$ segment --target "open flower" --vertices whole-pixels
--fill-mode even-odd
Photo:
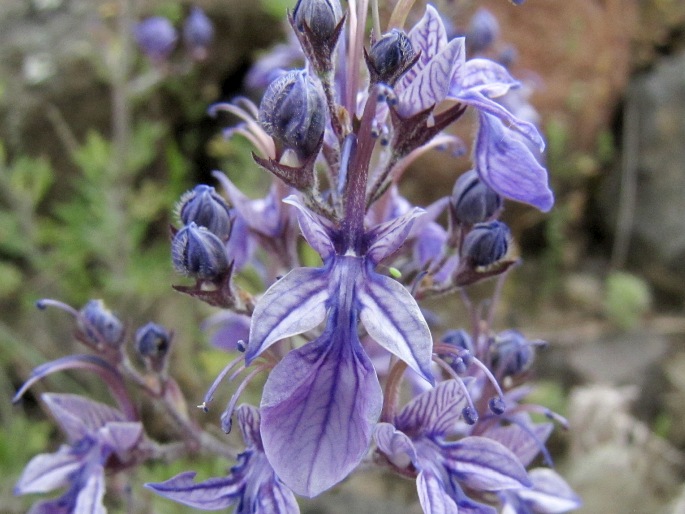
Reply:
[[[297,268],[273,284],[256,304],[245,359],[248,364],[277,341],[311,330],[327,319],[323,333],[314,341],[288,353],[272,371],[265,386],[261,403],[263,440],[265,452],[276,472],[286,484],[298,494],[315,496],[345,478],[357,465],[367,451],[373,426],[381,413],[382,395],[375,371],[359,340],[357,325],[360,320],[370,336],[380,345],[404,361],[428,382],[433,382],[430,368],[432,341],[428,327],[415,300],[401,284],[374,271],[375,266],[398,249],[408,235],[413,221],[423,211],[415,209],[401,217],[365,232],[362,252],[341,250],[339,233],[332,223],[322,219],[305,208],[293,196],[285,200],[299,209],[298,218],[302,232],[309,243],[323,258],[323,268]]]
[[[416,476],[419,499],[425,514],[468,512],[479,513],[495,513],[494,508],[471,499],[465,493],[463,487],[478,492],[497,492],[530,487],[531,483],[523,465],[514,453],[502,444],[490,438],[478,436],[469,436],[453,441],[446,439],[456,434],[459,419],[467,402],[465,390],[452,379],[441,383],[432,390],[419,395],[402,410],[392,423],[379,423],[374,434],[378,449],[393,467],[404,474]]]

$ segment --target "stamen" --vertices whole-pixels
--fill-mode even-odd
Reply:
[[[437,364],[453,378],[464,392],[468,405],[468,406],[463,409],[462,414],[467,424],[472,425],[478,420],[478,414],[468,390],[462,379],[443,359],[436,355],[433,355],[433,361]]]
[[[545,463],[548,467],[552,468],[554,467],[554,463],[551,455],[544,444],[528,426],[524,423],[518,419],[514,418],[507,417],[506,420],[511,423],[516,425],[529,435],[535,442],[543,456]]]
[[[230,371],[234,369],[239,364],[244,361],[244,357],[240,356],[228,364],[218,375],[204,396],[203,403],[197,407],[207,412],[208,411],[207,406],[213,399],[214,394],[216,390]],[[244,364],[239,368],[238,372],[245,370]],[[236,375],[234,375],[229,378],[229,382],[234,379]]]
[[[243,381],[238,387],[234,393],[221,416],[221,426],[223,431],[228,434],[231,430],[232,426],[232,415],[238,399],[246,387],[257,374],[267,369],[267,366],[263,365],[254,369]]]
[[[36,307],[40,310],[44,310],[48,307],[55,307],[64,311],[70,314],[77,319],[81,318],[80,312],[69,305],[63,302],[57,300],[51,299],[41,299],[35,302]]]

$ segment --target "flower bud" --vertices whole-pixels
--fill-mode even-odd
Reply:
[[[488,49],[495,41],[499,36],[499,25],[497,20],[491,12],[484,8],[480,8],[471,19],[466,39],[468,47],[470,53],[479,53]]]
[[[471,354],[475,353],[472,339],[469,333],[462,329],[458,329],[456,330],[450,330],[445,333],[442,338],[441,341],[446,344],[457,347],[459,349],[468,351]]]
[[[134,27],[134,35],[137,43],[142,52],[154,62],[159,63],[165,61],[173,51],[177,41],[177,33],[171,22],[166,17],[156,16],[145,19]]]
[[[503,223],[498,221],[494,221],[489,223],[481,223],[474,225],[472,229],[465,238],[462,247],[462,256],[472,265],[476,267],[480,267],[492,265],[504,257],[508,251],[510,239],[510,232],[508,227]]]
[[[487,186],[480,178],[475,170],[470,170],[459,177],[454,186],[450,200],[450,205],[454,220],[461,225],[472,225],[490,220],[501,209],[503,201],[501,196]]]
[[[414,63],[416,55],[411,42],[406,34],[402,31],[394,28],[392,31],[382,36],[371,48],[367,55],[367,63],[371,77],[371,83],[381,82],[392,86],[401,75]]]
[[[172,259],[174,267],[179,273],[204,280],[214,280],[229,270],[229,263],[224,245],[220,239],[205,227],[199,227],[192,222],[176,233],[172,243]]]
[[[214,34],[214,28],[212,22],[201,8],[197,7],[193,7],[185,21],[183,27],[183,39],[192,57],[198,60],[204,60],[207,55],[207,50],[213,40]]]
[[[496,372],[499,377],[512,376],[518,375],[530,369],[535,357],[534,343],[529,342],[518,330],[507,330],[498,334],[495,338],[494,344],[492,348],[492,367]]]
[[[102,300],[98,299],[96,300],[90,300],[79,312],[79,316],[77,320],[78,329],[88,342],[94,345],[98,345],[103,343],[114,348],[120,347],[123,342],[124,328],[122,322],[107,308]]]
[[[160,325],[151,322],[137,329],[135,336],[135,348],[137,353],[143,360],[149,369],[158,372],[162,371],[166,363],[166,359],[170,345],[171,337],[168,331]]]
[[[300,31],[304,31],[304,25],[307,25],[316,38],[315,44],[319,44],[326,43],[334,34],[336,28],[342,18],[342,9],[339,0],[298,0],[293,12],[293,16],[296,26]]]
[[[192,190],[184,193],[179,203],[179,216],[183,224],[187,225],[193,222],[197,225],[205,227],[216,236],[223,241],[227,240],[230,234],[232,224],[229,207],[222,197],[217,193],[213,187],[205,185],[198,185]]]
[[[259,112],[259,121],[265,131],[277,141],[296,152],[300,158],[305,159],[312,156],[319,144],[323,135],[326,119],[326,101],[319,87],[309,76],[305,70],[295,70],[279,77],[270,84],[263,97]]]

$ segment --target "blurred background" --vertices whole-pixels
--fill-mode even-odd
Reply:
[[[89,298],[103,298],[132,331],[152,319],[175,331],[176,340],[171,368],[191,402],[201,396],[228,358],[210,345],[198,324],[215,311],[170,289],[178,281],[169,262],[169,226],[178,197],[198,182],[213,184],[210,173],[218,168],[255,195],[264,190],[268,178],[251,162],[248,143],[238,138],[226,142],[220,131],[237,120],[207,117],[208,105],[243,94],[258,100],[260,91],[244,86],[248,69],[269,47],[288,38],[281,18],[294,1],[202,0],[194,3],[160,0],[2,0],[0,8],[0,512],[24,512],[34,498],[13,498],[12,486],[31,456],[59,445],[62,437],[35,400],[43,390],[91,394],[103,401],[110,401],[98,382],[82,375],[58,374],[37,385],[17,407],[9,399],[37,364],[80,350],[72,335],[72,320],[58,311],[37,312],[34,301],[50,296],[80,308]],[[512,60],[512,73],[527,84],[548,144],[546,159],[558,203],[548,215],[520,205],[508,205],[504,219],[512,226],[524,264],[511,275],[498,316],[497,329],[512,327],[551,343],[537,358],[535,400],[570,418],[570,431],[557,430],[550,443],[559,469],[584,500],[586,513],[685,513],[685,71],[685,1],[671,0],[529,0],[519,8],[504,0],[435,0],[436,7],[451,17],[455,33],[464,32],[477,8],[486,7],[500,23],[495,49]],[[420,512],[412,485],[377,474],[370,480],[355,478],[318,500],[303,502],[304,512]],[[214,40],[201,56],[180,43],[170,56],[153,61],[135,45],[134,27],[151,14],[165,16],[179,29],[193,5],[201,7],[214,24]],[[448,193],[469,161],[432,151],[409,171],[403,193],[421,206]],[[134,482],[163,479],[192,465],[184,462],[144,468]],[[136,490],[147,512],[184,512],[181,508]],[[439,308],[446,329],[464,326],[466,319],[456,305]],[[222,473],[227,462],[199,462],[206,472]],[[201,421],[216,425],[218,415]],[[424,9],[418,0],[414,20]]]

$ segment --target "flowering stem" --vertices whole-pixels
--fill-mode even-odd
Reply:
[[[403,361],[397,361],[394,366],[392,366],[386,385],[385,390],[384,402],[381,414],[380,420],[384,422],[391,422],[395,416],[399,399],[399,389],[407,364]]]

